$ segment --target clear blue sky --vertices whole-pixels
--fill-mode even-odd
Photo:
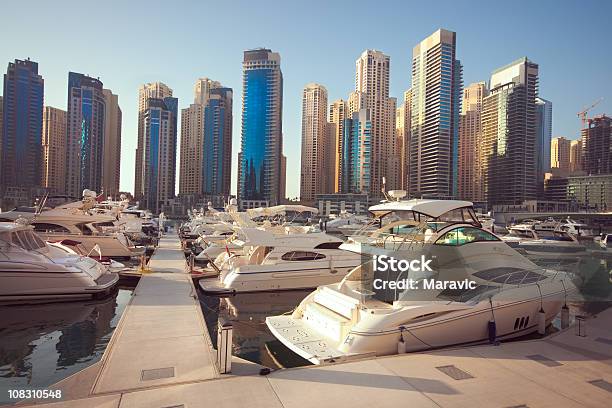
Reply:
[[[106,87],[118,94],[123,114],[123,131],[121,189],[132,191],[137,127],[137,98],[139,84],[161,80],[172,88],[182,109],[193,100],[193,85],[196,78],[206,76],[234,89],[234,156],[232,185],[235,190],[236,157],[239,147],[241,119],[241,62],[243,49],[267,47],[281,54],[284,79],[284,147],[288,158],[287,193],[291,197],[299,195],[299,175],[302,87],[309,82],[319,82],[327,87],[330,99],[345,98],[354,87],[355,60],[365,48],[384,50],[391,58],[391,95],[400,98],[411,82],[411,53],[414,45],[440,27],[457,32],[458,57],[464,65],[464,84],[488,79],[491,71],[525,55],[540,65],[540,95],[553,102],[553,136],[579,137],[580,123],[575,113],[603,95],[605,99],[592,113],[612,113],[612,1],[508,1],[504,2],[480,1],[293,1],[63,1],[6,2],[1,6],[0,41],[0,61],[4,72],[9,61],[29,57],[39,63],[39,70],[45,80],[45,104],[66,109],[68,70],[100,77]]]

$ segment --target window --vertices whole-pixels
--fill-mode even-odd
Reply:
[[[313,252],[303,251],[291,251],[282,255],[281,259],[288,261],[303,261],[320,260],[325,258],[326,255]]]
[[[322,243],[316,246],[315,249],[339,249],[339,248],[342,243],[343,242],[324,242],[326,243]]]
[[[476,228],[468,227],[461,227],[449,231],[436,240],[435,244],[439,245],[458,246],[474,242],[491,241],[501,241],[497,237],[487,231]]]
[[[71,232],[68,229],[60,225],[47,223],[35,223],[33,224],[35,232],[50,232],[67,233]]]

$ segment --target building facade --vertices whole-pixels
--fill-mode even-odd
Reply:
[[[104,143],[103,166],[102,189],[105,195],[115,198],[119,198],[119,192],[121,157],[121,143],[122,113],[118,99],[118,95],[113,94],[111,90],[107,89],[103,89],[103,93],[106,107],[104,129]]]
[[[412,97],[410,155],[410,187],[409,194],[412,198],[418,196],[444,198],[456,196],[457,190],[459,119],[461,103],[462,77],[461,63],[456,58],[456,33],[440,29],[414,47],[412,61]]]
[[[570,144],[570,174],[576,174],[582,172],[583,168],[582,163],[582,140],[572,140]]]
[[[340,192],[342,183],[341,177],[342,173],[343,132],[344,122],[346,120],[348,113],[348,104],[346,100],[339,99],[330,104],[329,111],[329,116],[330,130],[333,134],[333,139],[335,143],[335,147],[334,151],[335,155],[334,162],[335,164],[333,177],[334,183],[334,193]]]
[[[157,215],[164,206],[171,205],[175,197],[176,156],[177,140],[177,126],[178,98],[168,97],[162,99],[156,98],[148,98],[143,112],[144,126],[141,176],[142,182],[142,198],[140,204],[141,208],[148,209]]]
[[[370,109],[362,109],[358,112],[353,113],[350,119],[346,119],[344,124],[343,147],[342,180],[342,193],[365,194],[370,194],[371,190],[371,150],[373,134]]]
[[[139,89],[138,120],[138,136],[137,147],[135,155],[135,167],[134,198],[138,200],[142,197],[143,192],[142,190],[143,182],[142,178],[143,160],[143,149],[145,129],[144,114],[147,104],[147,99],[152,98],[163,99],[167,97],[171,97],[173,92],[171,88],[161,82],[143,84]]]
[[[488,88],[484,81],[468,85],[463,91],[462,112],[460,116],[458,153],[458,198],[475,202],[481,202],[485,201],[484,190],[482,180],[482,152],[481,148],[482,140],[482,123],[481,119],[483,100],[488,95]]]
[[[181,153],[179,191],[179,195],[192,195],[198,198],[229,197],[230,193],[231,173],[231,154],[233,93],[231,89],[222,87],[220,83],[206,78],[201,78],[196,82],[194,103],[182,110],[181,121]]]
[[[44,82],[42,77],[38,72],[38,64],[28,59],[10,62],[4,77],[2,105],[2,139],[0,143],[0,197],[6,205],[16,205],[29,204],[31,189],[42,186],[42,137]]]
[[[551,154],[550,169],[554,175],[564,177],[568,176],[570,169],[570,159],[571,141],[563,137],[556,137],[551,140]]]
[[[383,186],[383,180],[386,180],[386,189],[398,189],[401,185],[400,162],[401,152],[397,143],[395,117],[397,101],[389,96],[390,57],[378,50],[365,50],[356,61],[355,92],[349,99],[352,106],[349,110],[351,115],[364,109],[369,109],[371,126],[370,157],[370,172],[369,192],[372,196],[377,198],[382,196],[381,190]]]
[[[540,97],[536,97],[537,126],[536,151],[536,171],[538,196],[542,197],[544,189],[544,174],[550,172],[551,154],[552,126],[552,111],[553,107],[551,102]]]
[[[280,55],[268,49],[257,49],[244,52],[243,65],[243,92],[240,176],[238,183],[238,200],[249,200],[266,201],[270,205],[276,205],[283,199],[281,191],[282,163],[282,119],[283,81]]]
[[[483,159],[484,188],[488,205],[517,205],[529,200],[536,200],[536,151],[537,125],[536,100],[538,89],[538,65],[524,57],[493,72],[491,77],[489,94],[483,101],[482,123],[483,139]]]
[[[67,120],[65,194],[74,198],[80,198],[84,189],[89,189],[100,193],[102,188],[104,147],[105,113],[105,102],[102,83],[99,79],[90,77],[79,73],[70,72],[68,80],[68,101]]]
[[[331,192],[328,183],[328,174],[335,171],[334,167],[327,168],[327,142],[330,135],[327,120],[327,106],[328,96],[326,88],[318,84],[312,83],[304,86],[302,100],[302,124],[301,157],[300,200],[310,202],[314,201],[316,195]]]
[[[583,157],[582,163],[583,169],[587,175],[608,174],[612,174],[612,118],[602,115],[588,120],[588,128],[582,129],[581,133]]]
[[[412,93],[411,89],[404,92],[403,102],[396,110],[396,122],[395,127],[397,148],[400,153],[399,160],[399,188],[408,191],[409,185],[410,151],[409,153],[411,128],[411,113]]]
[[[50,193],[59,194],[63,194],[65,187],[64,179],[66,174],[65,164],[67,155],[66,148],[67,112],[63,110],[45,105],[43,113],[43,128],[42,135],[43,157],[43,185]]]

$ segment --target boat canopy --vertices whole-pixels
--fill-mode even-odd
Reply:
[[[426,215],[433,218],[437,218],[444,214],[454,210],[467,207],[472,208],[474,203],[468,201],[454,200],[417,199],[411,199],[413,200],[399,201],[393,201],[375,205],[369,208],[369,211],[378,217],[382,216],[391,212],[400,211],[412,211]]]

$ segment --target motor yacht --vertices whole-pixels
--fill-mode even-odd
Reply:
[[[360,263],[360,255],[339,249],[343,241],[336,237],[322,232],[298,233],[291,233],[295,228],[287,227],[287,233],[283,235],[256,228],[243,228],[242,233],[244,237],[242,255],[233,254],[227,259],[226,266],[220,270],[218,282],[212,283],[207,280],[201,280],[200,285],[205,292],[211,294],[232,294],[244,292],[287,290],[313,288],[326,283],[338,282],[351,270]]]
[[[524,250],[527,254],[539,257],[548,258],[556,258],[560,257],[567,258],[577,258],[587,254],[586,247],[577,240],[576,236],[560,230],[550,230],[544,229],[536,230],[533,224],[527,224],[523,223],[509,227],[509,234],[502,237],[503,241],[513,248]]]
[[[340,247],[363,255],[367,258],[385,256],[402,260],[431,259],[430,270],[392,272],[377,267],[373,260],[362,263],[339,283],[320,286],[303,300],[292,314],[267,317],[266,324],[277,339],[294,352],[315,364],[443,347],[447,346],[510,339],[542,329],[558,314],[568,294],[575,288],[568,275],[540,268],[511,248],[497,236],[483,229],[474,212],[471,201],[417,199],[382,203],[369,208],[373,215],[381,220],[382,227],[369,235],[352,237]],[[399,282],[412,282],[402,290]],[[389,216],[396,221],[385,222]]]
[[[27,303],[62,300],[84,299],[102,296],[107,294],[114,288],[118,281],[118,275],[110,272],[106,267],[93,259],[73,254],[56,247],[49,247],[42,238],[37,235],[31,226],[19,223],[11,223],[1,222],[0,227],[0,304]]]
[[[580,222],[574,220],[567,216],[567,219],[559,225],[558,230],[566,232],[578,239],[584,238],[591,239],[596,235],[591,227],[584,223]]]

